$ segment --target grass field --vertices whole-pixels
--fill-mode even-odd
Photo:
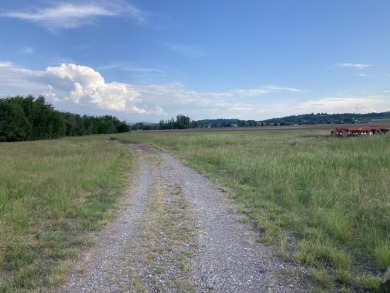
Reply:
[[[0,144],[0,292],[30,292],[42,286],[54,285],[63,278],[70,266],[70,260],[83,248],[92,244],[90,239],[85,237],[88,232],[101,228],[108,221],[126,182],[133,157],[128,148],[103,136],[92,136],[81,138],[70,138],[58,140]]]
[[[204,173],[232,194],[244,221],[254,220],[258,228],[263,231],[262,242],[269,244],[276,244],[282,257],[306,265],[316,287],[325,291],[336,290],[347,292],[363,289],[373,291],[379,286],[379,276],[390,262],[390,135],[344,139],[326,137],[328,130],[307,130],[273,131],[186,132],[140,132],[117,136],[118,139],[134,143],[153,143],[179,156],[190,165]]]
[[[283,258],[306,265],[316,290],[349,292],[361,290],[375,291],[379,283],[379,275],[390,263],[390,135],[344,139],[325,137],[328,130],[303,130],[204,132],[134,132],[127,134],[64,139],[58,140],[0,144],[0,288],[0,292],[21,292],[56,284],[65,276],[72,258],[91,243],[86,233],[101,228],[110,218],[122,193],[133,158],[128,148],[112,139],[135,143],[153,143],[177,155],[188,164],[207,175],[232,195],[243,222],[253,221],[262,232],[262,242],[276,246]]]

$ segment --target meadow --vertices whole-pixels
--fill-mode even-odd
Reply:
[[[104,136],[91,136],[79,138],[70,138],[55,140],[9,143],[0,143],[0,292],[29,292],[57,284],[65,276],[71,265],[71,260],[83,249],[93,244],[91,238],[87,237],[89,232],[99,230],[110,220],[129,177],[128,170],[132,167],[133,156],[130,150],[125,146]]]
[[[306,130],[203,132],[138,132],[117,136],[118,139],[133,143],[152,143],[178,156],[189,165],[205,174],[231,195],[243,222],[252,221],[262,232],[261,242],[277,246],[281,257],[305,265],[317,289],[321,291],[340,290],[344,292],[359,290],[375,291],[379,284],[379,276],[390,263],[390,135],[352,138],[330,138],[328,130]]]
[[[330,291],[351,292],[364,290],[375,291],[379,284],[379,276],[390,263],[390,135],[347,138],[330,138],[328,130],[305,130],[176,132],[164,131],[141,131],[124,134],[94,136],[43,141],[10,143],[0,143],[0,292],[29,292],[35,288],[53,286],[62,280],[70,268],[72,259],[82,250],[93,244],[88,233],[102,228],[111,219],[129,181],[129,172],[133,168],[134,156],[124,143],[151,143],[177,156],[190,166],[205,174],[230,196],[243,222],[252,222],[261,232],[261,242],[277,248],[281,257],[305,266],[313,282],[313,291]]]

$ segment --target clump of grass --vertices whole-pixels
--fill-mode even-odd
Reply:
[[[322,270],[315,269],[311,268],[310,270],[309,268],[309,273],[313,280],[324,289],[329,290],[333,287],[333,282],[326,271]]]
[[[343,139],[325,138],[308,140],[306,137],[324,136],[324,131],[309,131],[301,131],[216,132],[184,133],[134,133],[118,136],[122,140],[127,140],[135,143],[142,142],[153,143],[177,155],[193,167],[202,172],[229,191],[246,216],[253,220],[263,233],[263,242],[269,244],[279,244],[285,230],[293,230],[298,237],[296,249],[291,251],[293,258],[317,269],[325,270],[333,280],[339,270],[355,270],[351,283],[356,284],[356,288],[370,288],[366,281],[362,282],[359,278],[367,279],[360,268],[360,259],[366,259],[376,268],[371,271],[372,279],[389,264],[389,250],[390,236],[388,228],[390,221],[390,150],[390,135]],[[286,258],[286,250],[281,248],[282,255]]]
[[[379,241],[376,246],[374,250],[374,254],[376,263],[380,270],[385,271],[388,266],[390,266],[390,244],[389,242]]]
[[[376,292],[379,287],[380,283],[380,281],[378,277],[377,276],[367,275],[362,275],[357,278],[357,284],[356,282],[357,287],[361,288],[370,292]]]
[[[336,268],[343,268],[347,269],[351,267],[352,261],[350,257],[345,253],[333,246],[332,242],[326,239],[318,240],[310,239],[304,239],[299,242],[298,249],[294,256],[296,260],[315,266],[320,267],[324,264]]]
[[[351,285],[353,282],[353,278],[350,271],[345,269],[339,269],[335,271],[335,277],[336,281],[342,284],[347,285]]]
[[[120,195],[127,178],[127,171],[132,165],[132,153],[124,146],[114,141],[108,141],[106,136],[91,136],[80,138],[69,138],[52,141],[41,141],[0,144],[0,160],[2,164],[0,168],[0,292],[35,290],[40,287],[54,284],[62,279],[69,267],[70,261],[81,249],[89,245],[84,233],[101,228],[106,222]]]

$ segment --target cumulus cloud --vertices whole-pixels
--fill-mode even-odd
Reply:
[[[383,111],[390,108],[390,99],[389,90],[376,95],[370,95],[358,97],[334,97],[311,99],[302,97],[306,92],[297,88],[272,85],[249,89],[233,89],[228,91],[202,92],[188,89],[181,84],[163,84],[147,85],[143,84],[133,85],[127,83],[113,82],[107,82],[101,74],[91,67],[72,64],[62,64],[58,66],[52,66],[40,71],[31,70],[19,67],[10,62],[0,60],[0,97],[32,94],[36,96],[43,94],[57,109],[81,114],[98,115],[111,114],[129,121],[145,121],[156,122],[162,119],[168,119],[179,114],[189,115],[193,119],[218,118],[233,118],[261,120],[274,117],[315,112],[342,113],[349,112],[362,113]]]
[[[54,97],[72,101],[74,103],[92,104],[99,108],[127,112],[141,113],[143,110],[134,105],[140,95],[138,91],[127,84],[115,82],[111,83],[107,83],[101,75],[96,71],[89,67],[72,64],[62,64],[61,66],[55,67],[48,67],[43,75],[51,82],[51,86],[49,94]]]
[[[140,94],[137,89],[127,84],[115,82],[109,83],[104,80],[100,73],[89,67],[72,64],[63,64],[57,67],[49,67],[42,71],[34,71],[16,67],[10,63],[2,62],[3,66],[0,66],[1,90],[0,94],[7,95],[20,94],[24,95],[26,94],[45,95],[49,100],[55,104],[60,104],[65,107],[79,105],[85,108],[89,107],[97,109],[122,112],[127,113],[146,113],[146,110],[137,105]]]
[[[135,21],[140,24],[146,22],[145,13],[133,5],[121,0],[117,0],[115,1],[98,1],[86,3],[75,2],[73,3],[58,2],[48,7],[43,7],[20,11],[9,11],[1,14],[0,16],[19,19],[36,23],[53,30],[60,29],[73,29],[85,25],[93,24],[100,17],[106,17],[129,16]]]
[[[89,112],[98,111],[116,111],[116,113],[130,114],[142,120],[149,121],[156,121],[172,117],[179,113],[189,115],[194,119],[200,119],[210,117],[235,117],[244,118],[248,115],[257,116],[265,106],[260,105],[262,97],[271,94],[281,94],[286,95],[299,93],[303,91],[292,87],[268,86],[250,89],[234,89],[223,92],[200,92],[187,89],[182,84],[139,85],[131,85],[126,83],[112,82],[106,82],[103,76],[97,71],[90,67],[73,64],[65,64],[49,67],[41,71],[34,71],[18,67],[9,62],[0,62],[0,95],[26,94],[45,95],[50,102],[64,110],[74,111],[89,110]]]
[[[342,64],[337,64],[337,66],[342,67],[353,68],[361,70],[359,69],[365,69],[365,68],[373,66],[373,65],[366,64],[354,63],[340,63]]]

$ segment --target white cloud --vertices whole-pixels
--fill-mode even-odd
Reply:
[[[272,86],[266,86],[261,88],[251,89],[236,89],[229,92],[227,94],[231,96],[242,97],[242,98],[247,97],[255,97],[260,96],[266,94],[275,93],[279,93],[283,92],[288,93],[300,93],[304,92],[303,90],[295,88],[287,87],[276,86],[270,85]]]
[[[353,68],[361,70],[359,69],[365,69],[365,68],[373,66],[373,65],[366,64],[354,63],[340,63],[342,64],[337,64],[337,66],[342,67]]]
[[[8,67],[13,66],[13,63],[8,61],[0,61],[0,67]]]
[[[166,80],[166,73],[162,70],[158,68],[149,67],[133,65],[126,62],[113,62],[113,63],[103,66],[98,67],[97,69],[102,72],[111,71],[111,70],[116,72],[121,71],[125,73],[127,77],[132,78],[130,79],[139,83],[146,84],[156,80]]]
[[[144,23],[146,20],[144,13],[136,7],[130,4],[120,0],[114,1],[97,1],[84,4],[79,2],[70,3],[58,2],[49,7],[38,8],[22,11],[9,11],[1,14],[1,16],[34,22],[44,26],[52,30],[61,29],[73,29],[85,25],[93,24],[97,18],[102,17],[131,16],[130,17],[139,24]]]
[[[132,113],[143,114],[147,113],[146,112],[146,110],[144,109],[139,108],[135,105],[132,105],[130,108]]]
[[[52,86],[51,95],[60,98],[71,101],[77,104],[81,103],[86,104],[91,104],[103,109],[130,112],[141,113],[142,109],[135,107],[133,103],[137,101],[137,97],[140,95],[138,91],[127,84],[115,82],[111,83],[106,83],[103,77],[96,71],[89,67],[71,64],[63,64],[58,67],[48,67],[43,75],[50,81]]]
[[[282,94],[287,96],[292,93],[301,91],[294,88],[274,86],[268,86],[263,88],[249,89],[235,89],[224,92],[199,92],[186,89],[183,85],[177,84],[171,85],[157,85],[139,86],[138,88],[141,94],[141,98],[145,104],[153,104],[158,103],[163,106],[165,114],[165,118],[169,118],[179,113],[187,115],[194,119],[215,118],[231,118],[254,119],[262,119],[269,116],[272,109],[268,108],[269,99],[267,95],[272,94]],[[265,109],[269,110],[263,111]]]
[[[227,100],[259,97],[267,94],[284,92],[285,93],[298,93],[303,91],[299,89],[289,87],[271,86],[267,86],[258,88],[250,89],[233,89],[228,91],[222,92],[199,92],[187,90],[182,85],[178,84],[174,85],[154,85],[143,87],[142,86],[142,90],[149,94],[153,95],[156,94],[169,96],[173,99],[177,98],[180,101],[186,101],[186,103],[197,102],[201,101],[204,102],[211,100],[225,99]]]
[[[301,113],[319,112],[336,113],[360,113],[381,112],[390,109],[390,101],[388,96],[381,94],[383,95],[375,95],[359,97],[334,97],[319,99],[308,100],[297,105],[291,108],[294,112],[298,111]]]
[[[107,82],[99,72],[90,67],[72,64],[64,64],[47,68],[41,71],[36,71],[18,67],[10,62],[0,62],[0,97],[31,94],[36,96],[42,94],[59,110],[83,114],[96,115],[112,114],[122,119],[133,121],[145,121],[156,122],[162,119],[166,120],[179,114],[189,115],[193,119],[218,118],[233,118],[263,120],[268,118],[315,112],[341,113],[350,112],[361,113],[386,111],[390,109],[390,92],[386,91],[376,95],[341,97],[333,97],[314,99],[303,99],[305,92],[297,88],[272,85],[250,89],[233,89],[228,91],[214,92],[201,92],[187,89],[181,84],[135,85],[117,82]]]
[[[0,66],[0,95],[22,95],[31,94],[38,95],[43,94],[52,102],[59,105],[63,108],[71,107],[73,110],[77,104],[84,109],[89,108],[93,111],[95,109],[113,111],[117,111],[125,113],[146,113],[140,106],[136,106],[140,94],[137,89],[127,84],[115,82],[107,83],[101,75],[90,67],[71,64],[63,64],[57,67],[49,67],[43,71],[33,71],[14,66],[10,63],[2,63],[6,66]]]

